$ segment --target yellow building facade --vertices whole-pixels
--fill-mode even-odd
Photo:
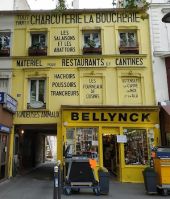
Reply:
[[[150,42],[149,23],[149,19],[142,19],[142,11],[126,11],[123,9],[85,10],[67,10],[61,13],[57,11],[20,12],[14,13],[14,19],[13,46],[12,50],[13,56],[13,84],[16,88],[11,92],[18,102],[18,110],[15,116],[14,121],[13,144],[19,136],[19,152],[22,153],[23,163],[22,167],[33,166],[43,160],[43,148],[37,148],[37,143],[34,136],[52,134],[57,136],[57,157],[64,164],[63,150],[70,145],[70,153],[76,154],[89,152],[93,148],[97,154],[98,167],[105,167],[115,175],[119,181],[126,182],[143,182],[142,171],[149,163],[150,153],[151,147],[160,144],[159,130],[157,127],[159,123],[158,114],[158,110],[155,104],[155,100],[152,76],[151,53]],[[21,135],[21,131],[26,133]],[[11,156],[15,152],[11,151]],[[31,161],[33,165],[29,165]],[[35,157],[32,157],[34,152]]]

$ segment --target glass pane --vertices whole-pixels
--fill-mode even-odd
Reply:
[[[36,101],[36,80],[31,80],[30,83],[31,81],[30,90],[30,103],[32,101]]]
[[[41,34],[40,37],[40,45],[41,47],[45,47],[46,42],[45,39],[45,34]]]
[[[136,37],[135,33],[131,33],[133,32],[129,33],[128,34],[128,42],[130,47],[136,47]]]
[[[39,80],[39,96],[38,100],[42,102],[44,102],[44,98],[45,88],[45,80]]]
[[[97,159],[98,157],[98,129],[96,128],[75,128],[77,129],[72,128],[68,128],[66,132],[67,147],[69,144],[70,146],[70,153],[73,155],[79,155],[88,157]]]
[[[120,46],[127,46],[127,40],[126,33],[121,33],[119,34],[120,38]]]
[[[124,133],[127,137],[127,142],[128,143],[124,144],[125,162],[128,166],[128,164],[137,165],[144,165],[148,163],[148,152],[147,137],[147,133],[145,129],[124,129]]]
[[[0,91],[3,92],[8,92],[8,83],[9,83],[8,79],[6,79],[2,78],[1,80],[0,78]]]
[[[30,42],[32,42],[32,46],[38,45],[40,41],[39,40],[39,34],[32,34],[31,37],[32,41]]]
[[[3,32],[5,33],[0,33],[0,49],[3,48],[9,48],[10,46],[10,33],[7,33]]]
[[[88,43],[90,39],[90,33],[84,33],[84,47],[90,47]]]
[[[99,33],[93,33],[92,36],[94,38],[92,38],[95,43],[95,47],[97,48],[100,47],[100,42]]]

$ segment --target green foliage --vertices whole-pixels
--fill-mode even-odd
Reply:
[[[61,10],[66,10],[66,5],[65,0],[58,0],[58,7],[57,5],[56,10],[63,11]]]
[[[89,39],[88,42],[87,42],[90,47],[93,48],[97,45],[96,44],[94,40]]]
[[[141,9],[147,10],[148,9],[150,4],[145,0],[135,1],[137,0],[126,0],[127,4],[126,3],[125,8],[132,9],[143,8]]]

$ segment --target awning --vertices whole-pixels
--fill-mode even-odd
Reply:
[[[163,105],[162,107],[165,112],[169,115],[170,115],[170,105]]]

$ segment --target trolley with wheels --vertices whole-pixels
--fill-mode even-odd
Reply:
[[[68,168],[67,169],[67,176],[66,176],[64,185],[63,190],[66,195],[70,195],[72,193],[79,193],[81,189],[88,188],[92,189],[94,194],[96,195],[100,195],[100,189],[99,182],[96,180],[93,169],[91,168],[88,157],[84,157],[79,156],[75,157],[72,157],[67,159]]]

